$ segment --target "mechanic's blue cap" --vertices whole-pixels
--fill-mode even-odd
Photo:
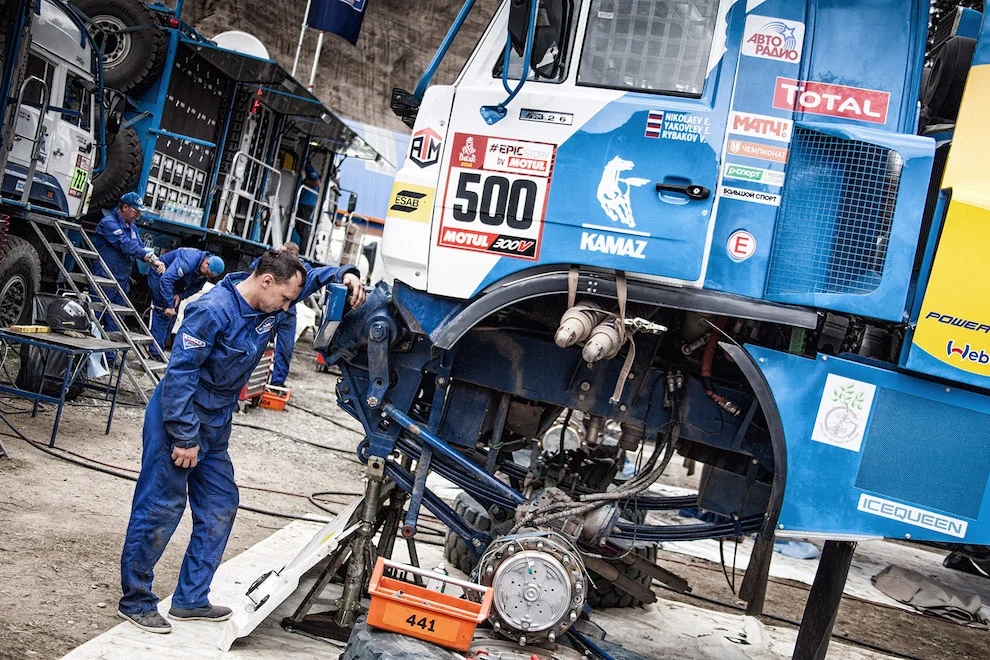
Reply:
[[[132,191],[124,194],[120,199],[120,203],[128,205],[142,213],[146,212],[147,208],[144,204],[144,199],[136,192]]]
[[[315,168],[313,167],[311,163],[307,162],[305,165],[305,171],[307,178],[314,179],[319,179],[319,174]]]
[[[214,276],[217,276],[223,273],[225,268],[225,264],[222,258],[212,254],[208,259],[208,266],[210,274]]]

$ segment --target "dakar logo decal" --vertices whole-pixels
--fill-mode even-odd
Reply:
[[[467,137],[458,157],[458,160],[462,163],[468,163],[473,164],[477,161],[476,150],[473,137]]]

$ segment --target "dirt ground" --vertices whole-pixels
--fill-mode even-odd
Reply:
[[[116,604],[119,594],[119,559],[134,486],[130,481],[57,460],[13,437],[0,436],[12,458],[0,461],[0,658],[56,658],[118,623]],[[293,515],[325,515],[306,499],[311,492],[331,490],[359,493],[363,470],[350,456],[301,443],[267,432],[235,425],[229,445],[243,504]],[[839,612],[835,633],[916,658],[934,659],[990,658],[987,633],[846,597]],[[110,435],[104,435],[107,410],[83,398],[64,412],[56,446],[119,469],[139,469],[143,407],[132,404],[118,408]],[[360,436],[299,408],[288,408],[284,413],[257,409],[235,416],[235,422],[265,427],[325,445],[352,452]],[[333,404],[334,376],[316,373],[311,347],[303,340],[297,347],[289,381],[293,403],[328,416],[354,429],[356,424]],[[661,563],[690,581],[694,595],[730,604],[735,601],[719,565],[661,550]],[[286,519],[241,510],[238,515],[224,559],[236,555],[285,525]],[[809,587],[775,578],[768,589],[766,613],[783,619],[800,620]],[[50,409],[33,419],[21,411],[28,407],[24,401],[0,397],[0,409],[19,430],[33,440],[47,442],[54,416]],[[172,592],[190,528],[188,511],[157,569],[155,590],[162,596]],[[713,608],[719,606],[665,591],[662,596]],[[685,483],[681,475],[672,475],[677,486]],[[346,495],[327,498],[343,502]]]

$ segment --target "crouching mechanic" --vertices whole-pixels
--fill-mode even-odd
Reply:
[[[280,316],[295,302],[336,279],[349,287],[352,307],[363,305],[365,292],[356,273],[340,270],[308,275],[297,257],[285,251],[265,252],[253,272],[227,275],[219,284],[187,307],[167,369],[148,403],[143,430],[142,470],[137,482],[121,560],[122,596],[117,614],[147,632],[170,633],[171,625],[157,612],[158,598],[152,591],[154,568],[181,519],[188,495],[194,524],[168,615],[175,620],[223,621],[231,616],[230,608],[212,605],[208,599],[212,577],[221,560],[233,524],[239,500],[228,448],[232,417],[241,390],[264,353]]]
[[[225,268],[224,261],[219,257],[195,248],[182,247],[164,254],[160,259],[167,267],[162,275],[155,270],[148,270],[148,285],[152,300],[152,319],[151,332],[157,343],[163,350],[173,325],[180,302],[198,292],[208,278],[216,277],[222,274]]]

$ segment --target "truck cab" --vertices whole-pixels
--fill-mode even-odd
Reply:
[[[97,64],[91,43],[78,18],[64,4],[51,0],[44,0],[21,15],[8,7],[15,17],[30,21],[30,42],[26,53],[10,52],[0,54],[4,59],[4,86],[10,89],[8,111],[13,118],[12,130],[3,137],[6,143],[2,190],[5,203],[29,204],[36,209],[44,209],[73,218],[84,211],[92,169],[97,163],[97,121],[94,115],[94,94],[98,86]],[[29,194],[23,195],[29,171],[33,173]],[[10,58],[24,62],[20,72],[11,66]]]

